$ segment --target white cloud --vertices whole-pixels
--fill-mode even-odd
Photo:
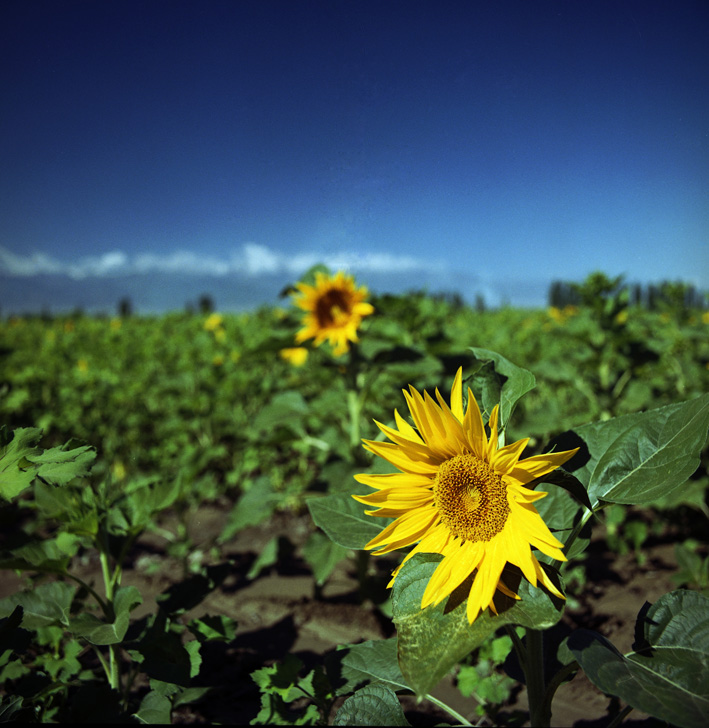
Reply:
[[[322,263],[334,270],[342,269],[354,273],[372,273],[443,272],[447,269],[440,263],[392,253],[361,253],[342,251],[322,254],[315,252],[281,252],[256,243],[247,243],[224,258],[183,250],[161,255],[147,252],[130,256],[122,251],[113,251],[97,256],[86,256],[70,262],[65,262],[43,253],[16,254],[0,246],[0,273],[13,277],[27,277],[44,274],[63,275],[75,279],[114,277],[134,274],[167,273],[187,275],[202,275],[220,277],[233,274],[254,278],[264,275],[283,274],[297,277],[315,264]]]

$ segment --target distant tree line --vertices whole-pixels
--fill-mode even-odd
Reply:
[[[608,285],[604,288],[594,287],[598,295],[621,294],[626,297],[629,305],[640,306],[651,311],[670,308],[675,309],[705,310],[709,308],[709,297],[707,293],[697,289],[694,285],[682,282],[666,281],[656,284],[622,283],[622,277],[614,279],[605,279]],[[549,305],[560,308],[570,305],[577,306],[587,305],[588,285],[555,280],[550,285],[548,297]]]

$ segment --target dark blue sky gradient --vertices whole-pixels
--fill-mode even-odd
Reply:
[[[6,0],[0,10],[0,167],[0,247],[10,254],[0,259],[0,274],[29,279],[34,258],[44,256],[57,269],[119,252],[123,262],[111,269],[111,276],[132,275],[136,257],[146,254],[167,258],[182,250],[209,260],[236,260],[245,244],[255,244],[280,260],[295,255],[392,255],[391,280],[403,255],[427,284],[451,289],[451,282],[507,298],[516,285],[578,279],[595,269],[641,281],[681,278],[709,288],[709,2],[701,1],[364,2],[298,2],[66,1]],[[371,265],[355,273],[383,281],[388,272]]]

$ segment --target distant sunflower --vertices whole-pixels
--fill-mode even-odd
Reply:
[[[282,359],[297,367],[303,366],[307,360],[308,356],[308,349],[303,347],[294,347],[281,349],[279,353]]]
[[[295,284],[299,292],[294,297],[294,304],[306,312],[303,322],[304,326],[296,335],[296,343],[300,343],[314,337],[314,343],[317,347],[327,340],[334,348],[334,355],[340,356],[349,350],[350,342],[358,342],[357,331],[363,318],[374,311],[373,306],[365,301],[368,292],[365,286],[355,287],[354,278],[340,271],[333,277],[320,272],[316,273],[314,286],[303,283]]]
[[[489,420],[490,435],[486,434],[479,408],[469,387],[467,411],[463,409],[462,372],[459,368],[454,380],[449,407],[436,389],[436,401],[425,391],[423,396],[411,386],[404,393],[416,430],[395,411],[396,429],[376,423],[392,443],[364,440],[364,447],[394,465],[401,472],[392,474],[360,474],[355,476],[357,481],[376,489],[375,493],[353,498],[376,509],[365,513],[371,515],[396,519],[364,547],[380,554],[417,544],[407,555],[402,564],[416,553],[438,553],[444,556],[431,577],[423,594],[421,608],[439,603],[475,572],[467,602],[467,616],[470,623],[488,606],[496,614],[493,598],[497,589],[511,598],[520,599],[501,578],[507,562],[516,566],[534,587],[539,581],[554,595],[564,598],[545,572],[532,552],[532,547],[557,560],[564,561],[563,544],[552,535],[532,503],[548,494],[528,489],[526,484],[558,467],[574,455],[576,450],[538,455],[519,460],[529,438],[498,448],[498,426],[499,406],[495,406]],[[394,571],[389,587],[394,583],[400,567]]]

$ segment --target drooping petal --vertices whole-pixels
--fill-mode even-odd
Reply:
[[[412,545],[419,541],[427,535],[440,519],[439,515],[433,508],[420,508],[417,512],[417,518],[405,524],[399,523],[387,539],[388,543],[378,548],[373,553],[379,555]],[[374,539],[367,544],[365,548],[370,548],[376,545],[376,539]],[[397,520],[401,521],[401,517]]]
[[[484,555],[479,565],[468,597],[467,610],[468,621],[472,623],[477,616],[479,612],[487,608],[492,601],[500,579],[506,560],[499,552],[499,538],[493,538],[488,544],[485,550]]]
[[[365,549],[373,549],[381,546],[389,541],[398,540],[416,532],[421,526],[428,522],[430,514],[433,509],[427,508],[422,508],[418,509],[414,509],[402,515],[394,521],[386,526],[381,532],[367,543]]]
[[[440,562],[430,579],[422,597],[422,609],[431,604],[437,604],[454,591],[473,571],[479,563],[483,550],[478,543],[462,542],[455,551],[449,550],[449,554]]]

